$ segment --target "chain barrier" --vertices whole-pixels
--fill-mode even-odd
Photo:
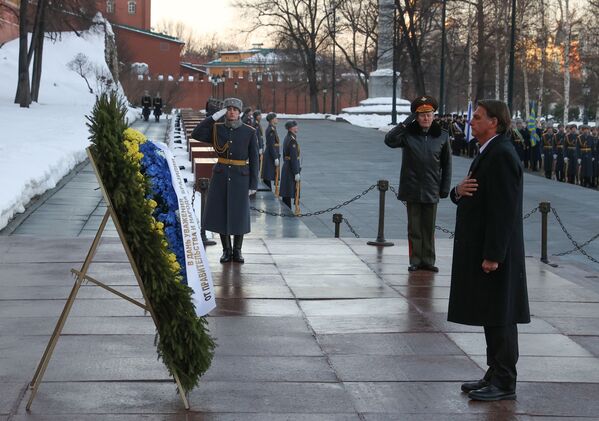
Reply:
[[[567,231],[558,214],[556,210],[552,206],[551,210],[555,217],[562,230],[567,237],[572,243],[574,245],[575,249],[569,252],[578,251],[585,256],[590,260],[595,263],[599,264],[599,260],[596,259],[591,256],[572,238],[571,234]],[[565,253],[561,255],[569,254]]]
[[[555,256],[564,256],[572,253],[587,246],[589,244],[598,238],[599,238],[599,233],[598,233],[585,242],[574,248],[570,250],[559,253],[553,254]]]
[[[296,214],[290,214],[274,212],[268,211],[251,206],[250,205],[250,209],[256,211],[260,213],[265,214],[272,216],[285,217],[299,217],[297,218],[315,216],[331,212],[347,205],[361,198],[378,186],[373,184],[361,193],[346,201],[333,207],[313,212],[304,213]]]
[[[535,206],[535,207],[531,209],[531,211],[524,215],[522,219],[523,219],[523,221],[527,219],[539,210],[538,206]]]
[[[347,226],[351,232],[356,238],[360,238],[359,234],[354,229],[346,218],[343,218],[343,221]]]

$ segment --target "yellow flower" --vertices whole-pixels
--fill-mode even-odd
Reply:
[[[157,206],[158,205],[156,201],[152,199],[148,199],[150,200],[147,200],[148,205],[153,209],[155,209]]]
[[[147,138],[144,134],[136,130],[131,128],[127,128],[124,132],[123,134],[126,141],[132,142],[138,144],[144,143],[146,142]]]
[[[157,230],[163,231],[162,230],[164,229],[164,225],[163,222],[157,222],[155,225]]]

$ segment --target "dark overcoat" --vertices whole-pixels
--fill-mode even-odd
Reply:
[[[543,150],[543,156],[544,168],[545,172],[551,173],[553,169],[553,156],[556,152],[555,141],[555,135],[553,132],[549,133],[550,132],[543,134],[542,138]]]
[[[296,189],[295,175],[301,173],[300,160],[300,148],[296,136],[289,131],[283,142],[283,155],[284,159],[281,172],[280,193],[280,197],[295,197]]]
[[[581,160],[580,167],[580,176],[583,178],[593,178],[593,160],[592,162],[593,155],[594,141],[593,137],[589,134],[582,134],[578,136],[577,145],[577,157]]]
[[[555,153],[557,156],[556,161],[556,165],[555,172],[563,172],[565,167],[564,166],[564,153],[565,133],[558,132],[555,136]]]
[[[568,160],[567,176],[574,178],[576,174],[577,170],[577,160],[578,156],[577,149],[577,135],[572,133],[567,133],[565,140],[565,144],[564,148],[565,156]]]
[[[449,321],[468,325],[499,326],[517,323],[529,323],[530,319],[526,280],[522,212],[523,186],[523,168],[509,135],[498,135],[472,163],[470,171],[479,184],[475,195],[456,198],[455,187],[451,192],[451,198],[457,206],[448,317]],[[498,269],[487,274],[482,270],[483,259],[499,262]]]
[[[220,234],[239,235],[250,233],[249,189],[256,190],[257,186],[259,166],[258,147],[256,133],[254,128],[244,124],[236,128],[229,127],[223,123],[215,123],[211,116],[199,123],[192,133],[192,138],[212,143],[219,157],[233,160],[246,161],[245,165],[230,165],[223,163],[216,163],[213,168],[206,203],[204,218],[204,229]]]
[[[260,122],[256,119],[253,124],[253,126],[256,131],[256,133],[258,144],[259,149],[263,149],[264,147],[264,135]]]
[[[277,131],[275,126],[269,124],[266,130],[265,135],[266,142],[263,158],[262,178],[266,180],[275,180],[276,176],[276,172],[275,159],[280,159],[280,143]]]
[[[403,148],[402,160],[399,184],[398,199],[409,202],[422,203],[438,203],[440,198],[446,198],[449,194],[451,182],[451,150],[448,132],[442,129],[438,122],[433,122],[427,133],[423,133],[417,121],[413,121],[406,126],[399,125],[385,135],[385,144],[392,148]]]

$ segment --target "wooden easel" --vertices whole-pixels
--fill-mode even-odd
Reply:
[[[33,378],[30,383],[31,393],[26,408],[29,411],[57,343],[79,290],[84,280],[92,283],[128,301],[150,313],[157,329],[158,321],[146,294],[139,271],[126,240],[117,215],[101,179],[99,172],[89,148],[87,148],[87,154],[97,178],[105,201],[107,205],[107,210],[102,220],[86,257],[80,270],[72,269],[70,270],[77,277],[73,287],[38,366]],[[145,304],[138,301],[87,275],[87,273],[99,245],[101,236],[110,217],[113,221],[134,273],[143,296]],[[183,388],[177,375],[173,374],[182,401],[186,410],[190,408],[186,392]]]

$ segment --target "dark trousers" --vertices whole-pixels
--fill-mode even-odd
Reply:
[[[282,197],[282,200],[285,205],[291,209],[291,197]]]
[[[486,351],[488,368],[484,379],[503,390],[515,390],[517,373],[516,368],[516,364],[519,358],[517,324],[503,326],[484,326],[484,330],[487,347]]]
[[[271,180],[263,179],[264,184],[271,190],[272,190],[272,187]]]
[[[434,238],[437,203],[425,203],[407,202],[408,224],[409,258],[410,265],[419,265],[423,264],[430,265],[434,265],[436,257],[435,252],[435,243]]]

